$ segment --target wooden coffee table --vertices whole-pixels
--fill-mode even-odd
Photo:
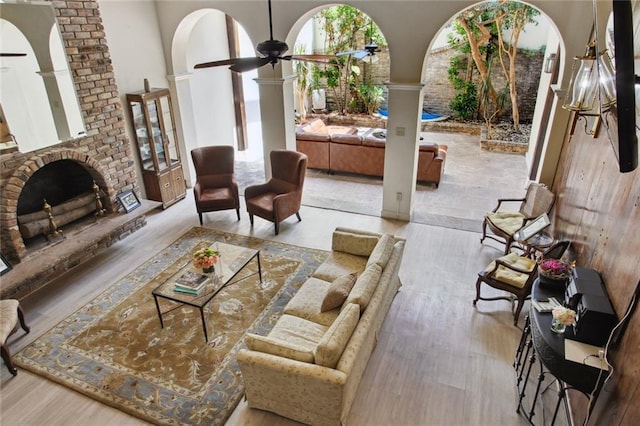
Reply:
[[[215,266],[215,273],[210,275],[203,289],[197,294],[184,293],[175,291],[175,281],[187,271],[202,273],[202,271],[194,267],[191,261],[188,262],[163,283],[152,291],[156,305],[161,327],[164,328],[163,315],[185,305],[192,306],[199,309],[206,342],[208,337],[204,312],[204,308],[222,289],[240,282],[257,274],[253,273],[237,278],[238,274],[253,260],[257,260],[259,278],[262,283],[260,256],[259,250],[217,242],[210,246],[220,251],[221,255],[219,261]],[[161,300],[167,301],[162,303],[165,307],[164,312],[161,307]]]

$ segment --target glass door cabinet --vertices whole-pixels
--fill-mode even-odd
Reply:
[[[148,199],[162,202],[163,209],[184,198],[186,194],[186,190],[179,149],[177,143],[174,117],[171,105],[170,93],[168,89],[150,89],[152,90],[132,93],[126,95],[136,140],[136,145],[142,170],[144,185]]]

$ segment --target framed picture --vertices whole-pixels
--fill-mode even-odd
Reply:
[[[10,264],[5,257],[1,254],[0,255],[0,275],[2,275],[6,273],[12,269],[11,265]]]
[[[117,197],[120,202],[125,210],[126,214],[133,210],[140,206],[141,204],[135,193],[131,190],[129,190],[117,195]]]

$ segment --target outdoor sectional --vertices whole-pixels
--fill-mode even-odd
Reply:
[[[405,240],[388,234],[380,234],[337,227],[333,234],[331,254],[302,286],[286,306],[282,315],[267,336],[248,334],[245,340],[248,348],[239,351],[237,358],[243,377],[247,402],[250,407],[267,410],[304,423],[316,425],[344,425],[370,356],[374,349],[379,331],[391,304],[401,285],[398,273],[404,249]],[[342,288],[341,298],[334,300],[336,284],[353,272],[357,274],[352,290]],[[322,307],[328,300],[333,303],[324,312]]]
[[[320,119],[316,119],[300,126],[296,131],[296,150],[308,155],[308,167],[333,172],[351,173],[382,177],[384,172],[384,160],[386,136],[384,130],[367,128],[359,132],[356,127],[334,126],[328,126]],[[438,186],[444,171],[448,146],[434,143],[421,141],[419,146],[417,180],[419,182],[433,183]]]

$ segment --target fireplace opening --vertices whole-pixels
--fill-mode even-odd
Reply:
[[[94,218],[96,211],[96,188],[92,176],[82,165],[72,160],[59,160],[45,165],[34,173],[25,184],[18,198],[17,211],[19,228],[26,248],[30,249],[40,246],[53,238],[63,236],[62,226],[69,224],[70,226],[88,217]]]

